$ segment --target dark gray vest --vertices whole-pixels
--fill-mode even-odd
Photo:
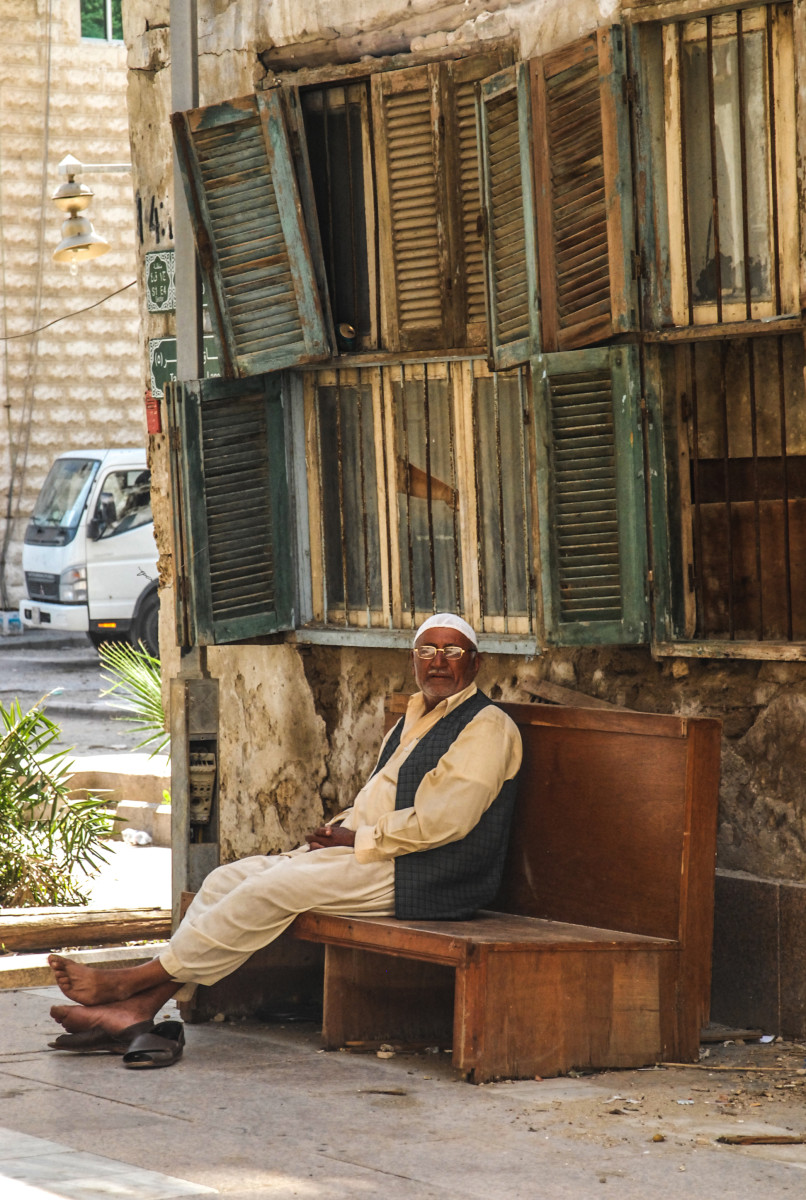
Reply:
[[[499,888],[505,860],[517,784],[514,779],[505,782],[499,794],[474,828],[461,840],[428,850],[401,855],[394,859],[395,875],[395,915],[402,919],[465,919],[493,900]],[[434,726],[420,741],[399,770],[395,810],[413,807],[416,792],[422,780],[436,765],[462,730],[480,710],[492,703],[483,693],[477,692]],[[401,717],[383,748],[375,771],[381,769],[398,747],[404,722]]]

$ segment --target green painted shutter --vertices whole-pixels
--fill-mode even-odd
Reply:
[[[531,63],[535,145],[535,176],[543,351],[583,347],[637,327],[637,296],[633,273],[634,228],[629,118],[626,96],[626,60],[623,31],[617,26],[602,30]]]
[[[648,594],[645,501],[638,358],[635,346],[614,347],[545,355],[535,361],[534,370],[542,432],[538,440],[538,467],[544,613],[547,640],[556,644],[632,644],[648,640]]]
[[[294,628],[292,546],[285,455],[284,417],[280,378],[269,375],[244,381],[207,380],[168,384],[174,488],[174,507],[178,525],[176,545],[182,560],[177,563],[177,577],[184,580],[184,644],[219,644]]]
[[[331,351],[280,98],[275,90],[172,116],[176,149],[191,216],[212,319],[228,373],[246,376],[325,359]]]
[[[488,322],[488,346],[492,368],[501,369],[527,362],[539,349],[536,253],[531,158],[531,122],[527,65],[520,63],[484,80],[479,86],[478,101],[484,216]]]

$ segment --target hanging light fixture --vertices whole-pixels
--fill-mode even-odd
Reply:
[[[108,252],[110,248],[109,244],[95,232],[92,224],[84,214],[94,194],[86,184],[75,179],[76,175],[86,171],[103,172],[121,172],[131,170],[130,164],[83,164],[69,153],[59,164],[59,172],[67,176],[66,182],[62,183],[52,197],[58,208],[68,214],[62,225],[62,239],[53,253],[53,261],[68,264],[72,267],[81,262],[96,258]]]

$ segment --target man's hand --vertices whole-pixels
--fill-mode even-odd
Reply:
[[[354,831],[345,829],[340,825],[327,825],[319,827],[305,836],[311,850],[316,850],[333,845],[353,846],[355,839]]]

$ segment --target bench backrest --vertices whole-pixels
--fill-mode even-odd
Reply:
[[[720,724],[717,720],[610,710],[505,703],[500,706],[514,719],[523,735],[524,757],[504,885],[494,907],[503,911],[677,940],[686,945],[710,950],[719,780]],[[387,725],[404,710],[407,696],[390,697]]]

